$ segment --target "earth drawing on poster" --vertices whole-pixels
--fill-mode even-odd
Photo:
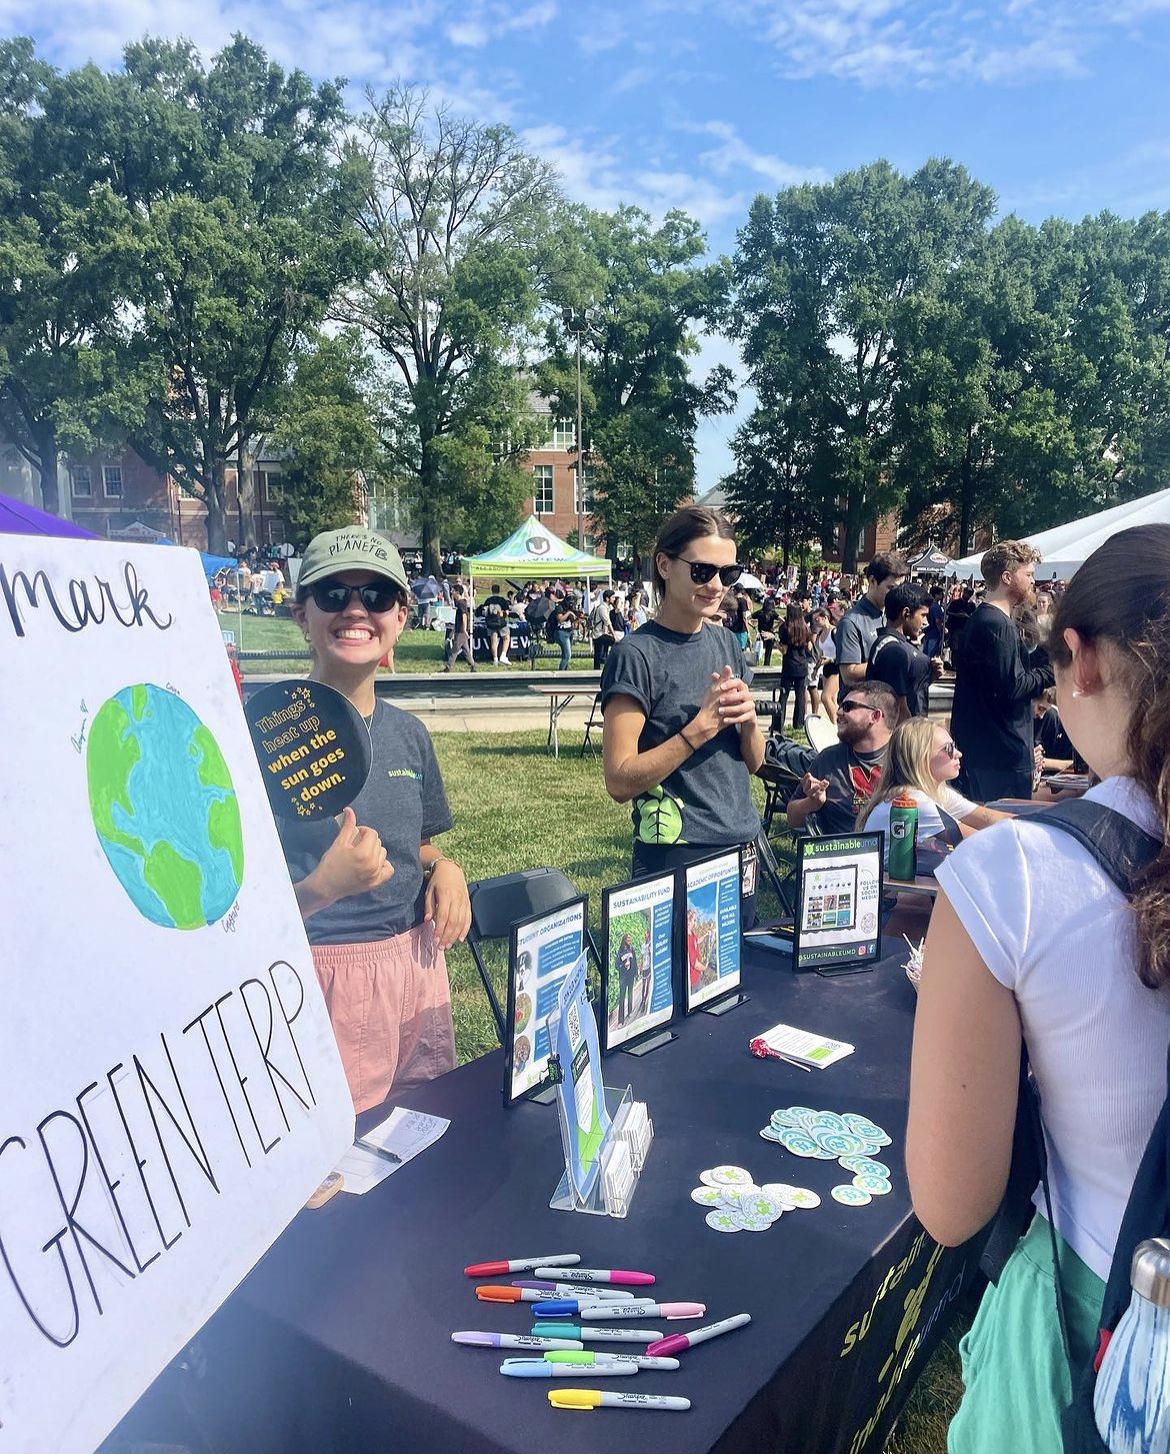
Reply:
[[[222,918],[237,897],[243,878],[243,837],[238,801],[224,757],[211,731],[181,698],[155,684],[128,685],[102,704],[90,726],[86,765],[90,809],[98,841],[113,872],[132,903],[147,920],[164,927],[188,930],[206,927]]]

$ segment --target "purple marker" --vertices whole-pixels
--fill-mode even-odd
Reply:
[[[468,1331],[453,1332],[451,1338],[453,1342],[464,1345],[497,1349],[577,1350],[582,1352],[584,1343],[578,1340],[545,1336]]]

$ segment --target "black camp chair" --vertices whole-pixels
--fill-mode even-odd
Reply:
[[[570,880],[559,870],[551,868],[534,868],[473,882],[469,886],[472,917],[467,944],[481,978],[496,1023],[501,1045],[506,1044],[505,1019],[480,949],[487,940],[508,940],[513,925],[535,915],[551,911],[579,896],[578,892]],[[587,930],[587,941],[596,961],[596,948]]]

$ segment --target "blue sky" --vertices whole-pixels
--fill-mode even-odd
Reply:
[[[1002,208],[1036,221],[1054,212],[1075,218],[1106,207],[1126,215],[1170,207],[1170,0],[993,0],[967,5],[939,0],[642,0],[582,4],[564,0],[283,0],[0,0],[0,33],[31,33],[47,57],[65,66],[89,59],[113,65],[125,41],[146,33],[187,36],[210,54],[238,28],[262,42],[277,61],[321,76],[346,75],[356,90],[400,78],[426,85],[453,105],[509,124],[560,170],[567,194],[600,208],[635,202],[655,213],[679,205],[701,220],[714,251],[730,251],[753,194],[803,180],[819,180],[881,156],[910,171],[931,155],[949,155],[995,189]],[[731,463],[726,441],[735,421],[724,417],[702,425],[698,466],[698,489],[714,484]],[[707,339],[699,365],[738,360],[729,344]]]

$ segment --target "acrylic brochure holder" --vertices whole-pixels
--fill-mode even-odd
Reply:
[[[589,1194],[583,1198],[578,1197],[567,1170],[563,1174],[549,1205],[553,1209],[619,1217],[626,1217],[653,1137],[653,1126],[644,1103],[635,1101],[630,1086],[623,1089],[605,1086],[603,1091],[610,1122],[598,1152],[600,1171]],[[571,1151],[573,1131],[568,1124],[562,1102],[558,1099],[558,1113],[563,1149],[567,1164]]]

